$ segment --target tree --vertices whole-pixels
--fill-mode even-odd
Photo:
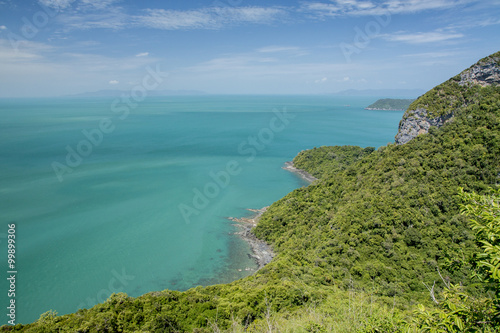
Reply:
[[[470,225],[476,236],[476,240],[483,251],[473,258],[474,275],[484,284],[485,289],[491,289],[495,291],[494,297],[474,297],[465,292],[462,286],[445,282],[445,289],[437,299],[438,307],[433,309],[429,309],[420,304],[413,317],[406,327],[406,332],[496,332],[500,324],[500,300],[499,296],[500,282],[500,189],[492,189],[489,194],[481,195],[473,192],[468,194],[461,187],[459,195],[464,202],[462,206],[462,213],[470,218]]]

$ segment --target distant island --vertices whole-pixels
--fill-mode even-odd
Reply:
[[[406,111],[410,105],[415,99],[393,99],[387,98],[385,99],[380,99],[378,100],[374,103],[365,108],[367,110],[392,110],[396,111],[397,110]]]

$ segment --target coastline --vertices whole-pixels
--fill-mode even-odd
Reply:
[[[233,217],[226,218],[232,222],[236,222],[235,226],[239,227],[240,231],[233,233],[240,237],[249,244],[252,252],[250,255],[255,261],[257,265],[257,271],[272,261],[275,256],[271,246],[264,241],[257,238],[251,230],[256,227],[263,213],[269,208],[265,207],[261,209],[246,209],[254,214],[249,217],[243,217],[239,218]],[[293,161],[289,161],[281,168],[283,169],[296,174],[308,183],[311,183],[318,179],[304,170],[296,168],[293,163]]]
[[[250,217],[234,218],[236,217],[228,217],[229,221],[230,220],[238,223],[234,225],[242,229],[234,234],[239,236],[250,245],[252,253],[251,256],[255,261],[258,267],[257,270],[261,269],[263,267],[270,262],[276,256],[271,247],[271,246],[264,241],[259,239],[253,234],[252,230],[257,224],[261,216],[269,207],[265,207],[261,209],[246,209],[254,213],[254,215]]]
[[[285,162],[285,166],[281,168],[284,169],[290,172],[295,173],[301,177],[301,178],[310,183],[311,183],[318,179],[310,174],[304,170],[296,168],[294,165],[293,161],[292,161]]]

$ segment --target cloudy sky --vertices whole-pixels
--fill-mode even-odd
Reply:
[[[346,89],[429,89],[466,68],[480,58],[500,50],[500,0],[212,0],[31,0],[0,0],[0,97],[55,96],[108,89],[126,90],[139,84],[147,74],[146,67],[157,68],[169,74],[158,89],[179,90],[197,90],[217,94],[304,94],[329,93]]]

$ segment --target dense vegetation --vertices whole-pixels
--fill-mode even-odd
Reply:
[[[475,297],[464,291],[463,286],[447,281],[441,277],[445,287],[443,292],[436,296],[433,288],[429,288],[431,298],[438,306],[429,309],[420,304],[409,322],[399,323],[406,331],[413,332],[429,331],[444,332],[497,332],[500,327],[500,205],[500,189],[493,189],[490,194],[480,195],[473,193],[467,193],[460,189],[460,197],[464,200],[463,213],[471,218],[470,224],[476,235],[476,241],[483,250],[472,260],[473,268],[473,273],[493,295],[489,296]]]
[[[476,92],[479,86],[460,85],[461,75],[459,74],[434,88],[416,100],[409,106],[408,111],[415,110],[419,108],[423,108],[427,110],[431,118],[453,114],[455,110],[459,109],[466,105],[474,104],[478,103]],[[482,59],[477,63],[480,65],[492,60],[496,60],[497,64],[500,62],[500,51]],[[411,116],[412,112],[407,112],[405,116]]]
[[[415,99],[392,99],[386,98],[388,99],[380,99],[366,108],[368,110],[403,110],[403,111],[407,110],[410,105]]]
[[[290,265],[307,267],[308,275],[317,276],[312,272],[322,272],[325,284],[330,281],[346,287],[351,277],[366,288],[376,288],[375,293],[381,296],[406,298],[410,303],[414,300],[424,301],[426,289],[422,282],[439,280],[437,267],[450,279],[472,287],[468,275],[470,268],[467,264],[478,250],[465,218],[460,215],[458,189],[462,185],[469,191],[483,192],[498,181],[500,148],[500,138],[498,112],[500,105],[500,88],[475,88],[475,98],[482,102],[458,109],[455,120],[439,130],[433,130],[427,135],[420,136],[403,146],[390,145],[368,155],[340,172],[327,176],[311,186],[295,191],[271,206],[256,229],[256,234],[272,242],[280,254],[280,259],[289,261],[282,266]],[[323,150],[313,150],[307,153],[312,158]]]
[[[323,178],[329,175],[333,175],[346,169],[350,165],[376,150],[372,147],[363,148],[356,146],[335,146],[333,147],[325,146],[318,148],[313,148],[312,150],[302,151],[294,158],[293,163],[295,167],[305,170],[309,173],[317,178]]]
[[[272,262],[252,276],[229,284],[195,288],[185,292],[165,291],[150,293],[136,299],[118,293],[103,304],[65,316],[46,313],[36,322],[27,326],[3,327],[2,331],[49,332],[218,332],[222,331],[279,332],[358,332],[437,331],[475,331],[492,332],[499,325],[498,296],[500,258],[499,251],[498,192],[489,192],[500,182],[500,87],[458,87],[449,81],[450,95],[457,92],[467,97],[467,103],[444,103],[439,97],[439,86],[414,103],[454,113],[454,119],[439,129],[434,128],[404,145],[390,145],[378,149],[353,147],[323,147],[300,153],[294,162],[320,179],[311,185],[294,191],[271,206],[261,219],[254,233],[273,245],[278,255]],[[475,217],[471,222],[464,212]]]

